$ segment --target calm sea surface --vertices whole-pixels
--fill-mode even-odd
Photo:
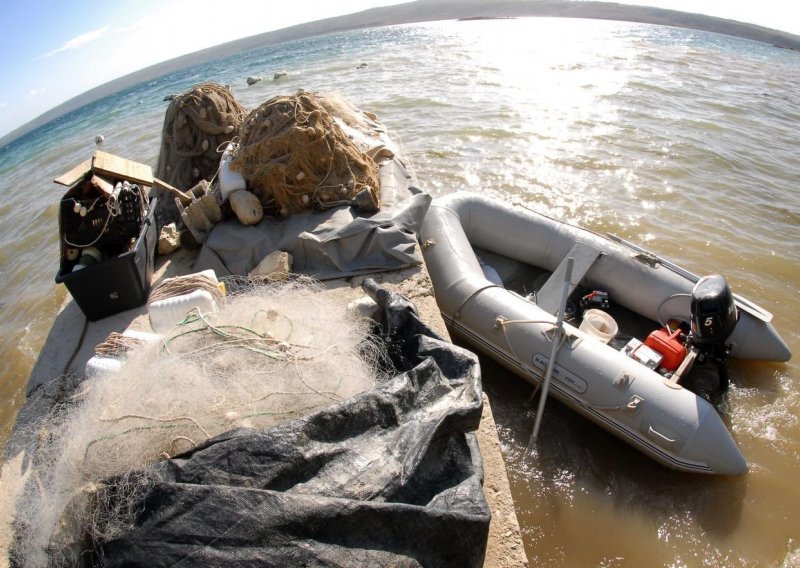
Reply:
[[[796,355],[791,363],[732,362],[729,425],[752,468],[739,480],[699,477],[666,470],[557,404],[548,404],[537,460],[522,459],[534,418],[528,385],[487,363],[485,388],[493,397],[528,557],[534,566],[800,566],[800,364],[800,53],[733,38],[664,27],[583,20],[523,19],[389,27],[303,40],[246,53],[166,76],[92,104],[50,124],[0,150],[0,371],[1,427],[7,430],[24,399],[25,383],[66,291],[53,282],[57,269],[57,205],[63,189],[51,180],[93,153],[95,134],[105,135],[104,150],[155,166],[166,105],[162,98],[206,79],[229,85],[247,108],[295,90],[338,91],[361,108],[376,112],[404,146],[422,186],[435,195],[467,189],[487,192],[598,231],[612,232],[645,245],[697,273],[721,272],[736,291],[775,313],[775,324]],[[247,75],[262,75],[266,80],[248,88]],[[289,76],[274,82],[271,75],[284,69]]]

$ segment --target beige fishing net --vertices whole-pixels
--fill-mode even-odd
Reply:
[[[221,148],[237,135],[247,111],[227,88],[211,82],[199,84],[172,100],[165,114],[160,152],[156,170],[156,177],[182,190],[188,190],[204,179],[211,180],[215,175],[219,166]],[[165,194],[158,209],[166,208],[167,216],[174,220],[178,218],[171,196]]]
[[[335,104],[320,94],[300,91],[292,95],[275,97],[264,103],[248,115],[241,127],[240,142],[231,165],[232,169],[240,171],[247,181],[249,189],[258,196],[264,207],[284,216],[311,209],[326,209],[340,205],[355,205],[364,210],[377,210],[380,205],[378,186],[378,166],[351,137],[334,117],[339,114]]]
[[[211,180],[218,168],[220,159],[219,147],[237,135],[246,111],[229,90],[217,83],[202,83],[173,99],[166,112],[162,135],[162,141],[156,173],[157,177],[184,191],[193,186],[201,179]]]

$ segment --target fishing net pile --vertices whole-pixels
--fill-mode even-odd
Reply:
[[[208,82],[196,86],[172,100],[165,114],[160,151],[155,176],[160,179],[182,190],[190,189],[203,179],[210,180],[214,177],[219,166],[221,148],[238,134],[240,126],[247,111],[235,98],[229,90],[219,84]],[[173,199],[161,200],[163,207],[171,207]]]
[[[292,95],[274,97],[251,112],[242,124],[239,143],[231,167],[241,172],[251,191],[257,195],[265,208],[283,216],[314,209],[319,210],[356,203],[371,203],[374,211],[380,206],[377,164],[366,153],[345,129],[349,117],[358,122],[356,113],[345,107],[335,98],[309,92],[300,91]],[[335,118],[344,115],[341,123]]]
[[[265,429],[292,418],[302,417],[371,388],[382,380],[377,368],[383,359],[364,321],[349,317],[344,302],[324,294],[312,282],[298,280],[278,285],[252,284],[230,296],[224,308],[215,314],[192,313],[160,342],[129,342],[115,335],[98,348],[105,355],[125,354],[126,363],[118,372],[86,380],[71,402],[54,410],[39,429],[36,466],[17,513],[18,536],[13,555],[24,566],[76,565],[82,541],[105,542],[126,530],[137,511],[130,507],[149,487],[137,471],[153,463],[197,447],[213,437],[238,428]],[[108,479],[116,479],[109,489]]]

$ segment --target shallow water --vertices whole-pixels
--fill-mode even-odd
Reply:
[[[7,429],[24,398],[24,384],[66,291],[52,281],[57,270],[57,204],[63,190],[51,180],[92,154],[95,134],[105,134],[104,150],[155,165],[166,104],[162,98],[205,80],[231,84],[238,99],[249,108],[297,89],[339,92],[360,107],[377,113],[405,148],[423,188],[436,195],[467,189],[489,193],[599,231],[609,231],[641,244],[697,273],[721,272],[736,291],[775,313],[775,325],[795,353],[800,353],[798,294],[800,290],[800,167],[795,150],[800,146],[800,54],[734,38],[663,27],[582,20],[524,19],[495,21],[454,22],[373,29],[297,41],[231,57],[155,80],[70,114],[0,150],[0,303],[4,317],[0,323],[0,394],[6,403],[0,422]],[[486,362],[485,385],[493,399],[528,556],[534,566],[775,566],[796,564],[800,555],[800,491],[796,482],[800,450],[800,370],[796,356],[791,363],[732,362],[729,425],[752,468],[747,476],[736,479],[700,477],[665,470],[555,402],[547,406],[537,459],[522,459],[535,413],[527,384]],[[247,88],[247,75],[262,75],[266,80]],[[270,79],[280,69],[290,74],[277,82]]]

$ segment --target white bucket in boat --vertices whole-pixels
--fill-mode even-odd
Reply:
[[[584,313],[582,322],[579,328],[583,332],[596,338],[605,343],[607,343],[616,336],[618,330],[618,326],[615,320],[607,313],[601,310],[595,309],[590,309]]]

